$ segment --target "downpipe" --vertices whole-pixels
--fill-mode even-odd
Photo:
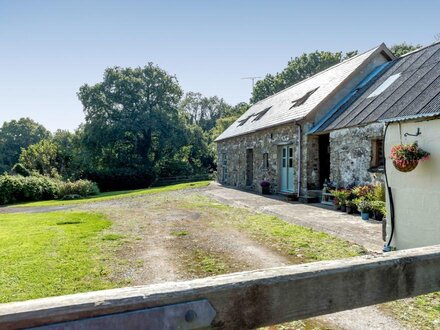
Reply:
[[[297,126],[298,142],[298,148],[297,146],[298,152],[298,169],[297,174],[298,178],[297,181],[297,185],[298,199],[300,198],[301,186],[302,182],[301,181],[301,175],[302,151],[301,144],[302,146],[302,129],[300,124],[296,123],[294,124]]]
[[[384,174],[385,182],[388,194],[389,201],[390,207],[390,221],[391,229],[390,236],[388,242],[384,245],[383,252],[389,252],[393,250],[393,247],[391,247],[391,243],[393,238],[395,226],[395,218],[394,205],[392,191],[390,186],[389,186],[386,168],[386,157],[385,148],[386,134],[388,129],[389,123],[385,123],[384,140],[383,146],[384,168]]]

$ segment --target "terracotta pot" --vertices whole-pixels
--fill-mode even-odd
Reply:
[[[414,160],[402,161],[401,163],[397,163],[397,162],[393,160],[393,164],[396,169],[401,172],[409,172],[415,169],[416,168],[418,164],[418,160]]]

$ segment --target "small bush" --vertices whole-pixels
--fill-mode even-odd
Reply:
[[[18,202],[43,200],[48,199],[53,199],[58,196],[59,188],[58,182],[47,177],[41,176],[34,176],[24,177],[20,175],[18,176],[13,176],[6,174],[0,176],[0,204],[8,204]]]
[[[86,180],[80,180],[73,182],[63,182],[59,180],[40,175],[34,175],[25,177],[21,175],[12,175],[4,174],[0,176],[0,205],[22,202],[46,200],[62,198],[68,195],[79,195],[83,197],[91,195],[95,195],[99,193],[98,186],[93,182]]]
[[[99,194],[99,189],[96,183],[92,182],[88,180],[78,180],[73,182],[67,181],[69,182],[60,182],[58,197],[62,199],[66,196],[73,195],[79,195],[83,197]]]

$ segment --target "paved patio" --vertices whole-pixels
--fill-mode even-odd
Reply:
[[[330,207],[320,204],[304,204],[297,202],[290,202],[285,200],[283,196],[276,195],[264,196],[223,186],[217,183],[212,183],[205,193],[221,202],[238,207],[248,208],[269,214],[275,215],[288,222],[310,228],[327,233],[358,244],[373,252],[381,253],[384,243],[382,240],[382,223],[374,220],[362,221],[359,215],[351,215],[334,210]]]

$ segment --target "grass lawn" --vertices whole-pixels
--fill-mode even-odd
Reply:
[[[391,302],[383,305],[383,309],[391,313],[391,315],[396,315],[410,329],[440,329],[440,292],[437,292],[420,296],[413,298]]]
[[[1,214],[0,230],[0,303],[18,301],[42,297],[97,290],[115,287],[119,283],[112,283],[107,276],[108,272],[104,259],[109,256],[107,247],[114,243],[102,238],[102,231],[112,224],[101,215],[82,212],[56,212],[36,214]]]
[[[54,200],[33,202],[17,204],[10,207],[36,207],[55,206],[59,206],[97,202],[129,197],[133,197],[164,192],[186,189],[193,188],[198,188],[208,186],[211,181],[198,181],[200,182],[195,182],[178,184],[160,187],[156,187],[144,189],[123,191],[118,191],[101,193],[98,195],[89,197],[84,199],[74,200]]]

